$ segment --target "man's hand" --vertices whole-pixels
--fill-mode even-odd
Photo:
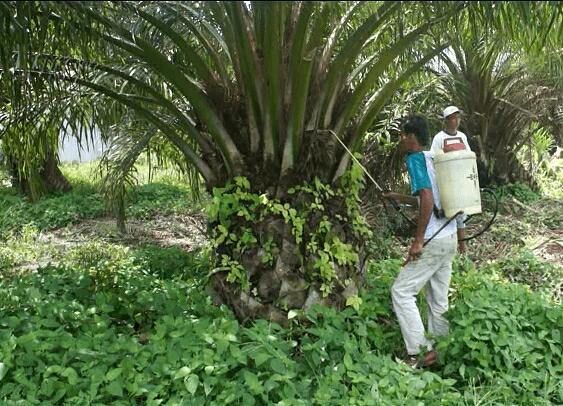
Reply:
[[[466,253],[466,246],[465,241],[459,241],[458,244],[458,249],[459,253],[464,254]]]
[[[465,229],[463,228],[459,228],[457,229],[458,249],[459,253],[464,254],[466,253],[466,246],[465,241],[462,240],[465,238]]]
[[[406,204],[410,205],[414,207],[418,206],[418,203],[416,198],[412,196],[404,195],[399,193],[393,192],[386,192],[382,194],[383,197],[391,200],[401,204]]]
[[[406,259],[404,263],[403,262],[403,266],[407,264],[408,262],[417,260],[422,254],[423,244],[422,242],[415,239],[410,248]]]

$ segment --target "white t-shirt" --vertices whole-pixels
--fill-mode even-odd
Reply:
[[[430,151],[435,155],[439,150],[443,150],[444,142],[445,139],[450,138],[460,137],[468,150],[471,151],[471,149],[468,143],[466,135],[462,132],[458,130],[455,135],[451,135],[445,132],[446,131],[441,131],[434,136],[431,147]]]

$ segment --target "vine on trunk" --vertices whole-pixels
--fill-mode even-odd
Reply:
[[[317,303],[341,307],[348,305],[358,308],[362,301],[357,295],[365,260],[364,241],[372,235],[360,212],[358,195],[363,186],[361,169],[354,164],[335,186],[322,183],[318,178],[292,187],[287,190],[287,200],[281,200],[253,189],[246,177],[236,177],[221,188],[214,188],[212,202],[208,209],[212,241],[212,247],[215,251],[216,265],[210,284],[213,296],[218,303],[229,303],[241,319],[263,317],[281,321],[290,309],[308,308]]]

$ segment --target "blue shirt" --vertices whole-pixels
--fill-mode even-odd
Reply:
[[[411,190],[411,194],[415,196],[419,195],[421,189],[427,189],[432,190],[432,186],[426,165],[426,161],[423,151],[408,154],[405,159],[410,180]]]

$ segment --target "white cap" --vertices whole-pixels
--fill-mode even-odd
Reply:
[[[452,114],[461,111],[455,106],[447,106],[443,111],[443,118],[445,118]]]

